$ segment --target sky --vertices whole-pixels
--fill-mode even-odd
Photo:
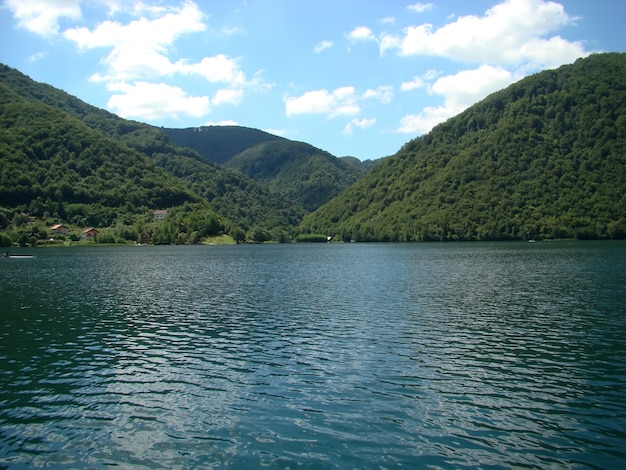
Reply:
[[[379,158],[396,153],[402,145],[491,94],[528,75],[567,64],[593,53],[626,51],[626,2],[619,0],[445,0],[439,1],[353,0],[0,0],[0,61],[41,82],[45,82],[119,116],[159,126],[181,128],[211,125],[240,125],[259,129],[294,140],[306,142],[339,157],[351,155],[363,160]]]

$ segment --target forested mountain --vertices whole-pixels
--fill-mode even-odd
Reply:
[[[330,154],[305,143],[283,139],[258,144],[240,153],[227,161],[224,166],[237,169],[263,186],[295,202],[311,212],[337,195],[342,190],[348,187],[364,174],[365,170],[349,161],[337,158]]]
[[[624,238],[626,234],[626,54],[595,54],[569,65],[530,76],[486,98],[459,115],[436,127],[428,134],[410,141],[396,154],[377,165],[354,185],[312,214],[305,216],[302,230],[332,234],[344,240],[378,241],[461,240],[511,240],[531,238]]]
[[[283,138],[260,130],[241,126],[201,126],[197,127],[180,129],[162,128],[163,132],[168,135],[173,143],[179,146],[194,149],[202,156],[211,161],[221,164],[225,163],[236,155],[256,145],[264,142],[285,140]]]
[[[354,157],[346,157],[338,158],[309,144],[286,139],[255,129],[237,126],[205,126],[195,128],[162,130],[178,145],[196,150],[199,154],[209,160],[241,171],[248,177],[256,181],[263,187],[284,196],[309,211],[316,209],[353,183],[375,164],[374,160],[363,162]]]
[[[272,229],[278,234],[296,225],[304,213],[303,208],[263,188],[237,171],[223,168],[203,158],[194,151],[176,146],[158,129],[148,125],[123,119],[87,104],[51,86],[35,82],[16,70],[0,65],[1,104],[0,155],[0,229],[12,225],[17,213],[20,222],[37,217],[47,223],[58,222],[102,227],[132,224],[137,230],[139,214],[148,217],[153,209],[184,205],[187,212],[196,211],[195,219],[215,218],[223,230],[264,231],[266,238]],[[179,228],[171,226],[168,239],[176,238]],[[216,227],[210,219],[206,225]],[[195,235],[187,240],[197,241]]]

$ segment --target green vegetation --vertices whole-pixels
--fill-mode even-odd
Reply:
[[[199,156],[195,151],[175,146],[161,130],[138,122],[128,121],[89,105],[53,87],[35,82],[13,69],[0,65],[0,163],[0,226],[15,243],[25,243],[25,238],[35,242],[37,237],[27,237],[28,227],[13,223],[15,215],[23,216],[39,227],[33,232],[41,235],[46,227],[56,223],[64,223],[78,227],[94,226],[105,230],[98,240],[125,239],[109,233],[121,226],[133,226],[131,233],[141,233],[143,224],[150,220],[154,209],[174,209],[188,202],[205,218],[219,220],[221,229],[227,232],[245,233],[258,226],[268,230],[292,231],[304,213],[303,208],[263,188],[239,172],[224,168]],[[196,243],[198,230],[170,229],[164,235],[156,228],[154,241]]]
[[[427,135],[410,141],[395,155],[380,163],[354,185],[312,214],[305,216],[302,231],[335,234],[342,240],[374,241],[476,240],[515,240],[531,238],[624,238],[626,234],[626,54],[600,54],[554,70],[541,72],[492,95],[434,129]]]
[[[305,143],[284,140],[261,143],[248,149],[230,159],[224,166],[236,169],[271,191],[280,195],[310,211],[314,210],[337,195],[341,191],[352,184],[366,172],[361,168]]]
[[[204,126],[195,128],[176,129],[164,128],[163,131],[176,145],[193,149],[205,158],[219,164],[225,163],[238,154],[249,148],[264,142],[285,140],[284,139],[260,130],[238,126]]]

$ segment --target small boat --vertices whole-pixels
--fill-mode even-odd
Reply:
[[[33,258],[36,256],[32,255],[14,254],[10,254],[9,251],[6,251],[2,256],[2,258],[13,259],[26,259]]]

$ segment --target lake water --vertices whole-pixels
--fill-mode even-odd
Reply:
[[[626,244],[617,242],[542,242],[538,243],[354,244],[163,247],[108,247],[23,250],[35,259],[0,259],[0,468],[298,468],[623,468],[626,463]]]

